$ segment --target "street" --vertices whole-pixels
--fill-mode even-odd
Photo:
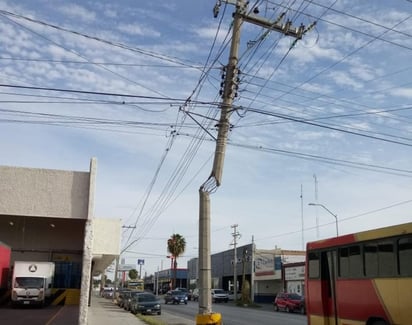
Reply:
[[[260,324],[281,325],[285,324],[292,325],[303,325],[307,324],[306,315],[292,313],[278,312],[273,311],[271,305],[265,305],[261,308],[244,308],[235,306],[232,301],[228,303],[221,303],[213,304],[212,307],[213,312],[221,313],[223,322],[226,325],[241,325]],[[178,324],[182,324],[182,322],[178,323],[173,321],[173,315],[175,315],[188,320],[188,324],[193,324],[198,311],[198,302],[189,301],[187,305],[168,305],[162,304],[162,308],[163,312],[160,318],[169,325]]]

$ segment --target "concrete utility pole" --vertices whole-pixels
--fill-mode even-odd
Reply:
[[[213,324],[220,325],[222,321],[220,313],[212,313],[211,304],[211,270],[210,227],[210,194],[216,191],[221,184],[225,152],[230,124],[229,120],[230,118],[233,100],[236,94],[238,70],[237,67],[241,24],[245,21],[294,37],[298,40],[309,30],[302,25],[298,28],[294,28],[290,19],[285,23],[281,23],[285,14],[278,18],[275,22],[260,18],[255,14],[247,14],[247,4],[249,3],[244,0],[226,0],[225,2],[236,6],[234,14],[232,38],[228,64],[224,70],[224,86],[221,92],[222,98],[222,102],[220,106],[221,114],[218,126],[218,130],[213,167],[210,176],[201,186],[199,190],[199,310],[196,320],[196,325],[209,325]],[[223,0],[217,0],[216,4],[213,9],[214,18],[218,16],[220,6]],[[259,12],[254,7],[254,13]]]
[[[238,292],[237,285],[237,246],[236,248],[237,243],[237,239],[240,238],[240,235],[238,231],[237,230],[238,225],[232,225],[231,228],[233,228],[233,234],[232,232],[233,240],[233,287],[233,292],[235,302],[237,299],[237,290]]]
[[[240,235],[238,231],[237,230],[238,225],[236,224],[235,224],[230,227],[234,229],[232,234],[233,238],[234,254],[233,266],[234,266],[233,272],[234,276],[233,275],[234,282],[233,286],[234,294],[234,301],[237,301],[237,290],[238,292],[237,283],[237,239],[240,238]]]
[[[250,296],[250,300],[253,304],[254,301],[255,285],[255,275],[254,277],[255,271],[255,249],[254,236],[252,236],[252,243],[251,262],[251,277]]]

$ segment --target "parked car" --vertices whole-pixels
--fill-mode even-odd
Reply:
[[[124,307],[124,303],[126,299],[130,296],[131,290],[126,290],[128,289],[119,291],[117,299],[117,305],[122,308]]]
[[[299,312],[303,314],[305,313],[305,302],[303,297],[295,293],[278,293],[274,301],[274,310],[276,311],[283,310],[287,312]]]
[[[223,302],[227,303],[229,300],[229,296],[227,292],[222,289],[211,289],[212,301],[213,302],[217,303],[218,302]]]
[[[140,293],[136,295],[131,299],[130,306],[130,311],[134,314],[154,314],[161,315],[161,305],[159,299],[154,294],[147,292],[140,292]]]
[[[114,288],[110,287],[105,287],[101,292],[101,296],[105,298],[109,298],[109,299],[113,297]]]
[[[187,304],[187,295],[186,293],[179,290],[171,290],[166,293],[164,297],[165,301],[165,304],[168,304],[170,302],[174,304],[178,304],[182,303]]]
[[[230,291],[229,293],[228,291],[228,297],[229,301],[233,301],[234,299],[234,291]],[[241,295],[242,295],[240,291],[237,291],[237,293],[236,297],[238,300],[241,299]]]
[[[126,294],[123,301],[123,307],[126,311],[130,311],[131,303],[133,298],[140,293],[142,293],[142,291],[129,291],[131,292],[127,293]]]

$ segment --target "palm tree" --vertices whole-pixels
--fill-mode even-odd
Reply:
[[[172,283],[172,287],[171,290],[175,288],[177,273],[177,258],[183,254],[185,250],[186,244],[185,238],[179,234],[174,234],[168,239],[167,244],[167,249],[168,251],[171,255],[172,261],[173,263],[174,275]]]

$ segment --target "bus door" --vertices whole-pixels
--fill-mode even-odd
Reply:
[[[336,264],[337,258],[335,249],[332,251],[325,251],[321,253],[321,277],[322,281],[321,290],[322,304],[323,314],[325,318],[325,325],[338,325],[338,320],[336,298]]]

